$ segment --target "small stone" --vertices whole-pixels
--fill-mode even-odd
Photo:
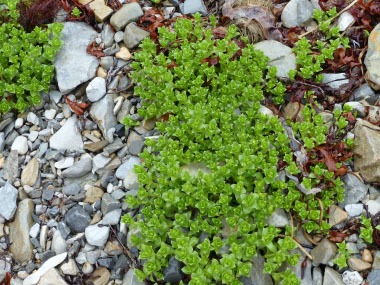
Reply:
[[[99,66],[97,70],[96,76],[101,78],[106,79],[106,78],[108,74],[106,70],[101,66]]]
[[[63,193],[68,196],[72,196],[76,195],[80,192],[81,188],[81,186],[80,185],[76,183],[72,183],[72,184],[67,185],[63,187]]]
[[[336,271],[326,266],[325,271],[323,283],[325,285],[329,284],[334,285],[345,285],[342,280],[342,278],[340,274]]]
[[[101,188],[94,186],[89,186],[89,187],[84,189],[86,190],[84,202],[92,204],[99,200],[103,197],[104,192]]]
[[[34,224],[31,228],[29,232],[29,234],[32,238],[36,238],[38,235],[40,231],[40,224],[36,223],[37,224]]]
[[[365,58],[364,63],[367,69],[366,78],[369,85],[376,90],[376,91],[380,89],[380,72],[379,67],[377,64],[378,59],[380,54],[379,50],[379,46],[380,42],[379,37],[380,26],[378,23],[371,32],[368,41],[368,49]]]
[[[60,268],[63,274],[68,275],[74,276],[78,274],[79,270],[74,259],[69,259],[69,261],[68,262],[63,264]]]
[[[106,82],[104,78],[100,77],[95,77],[89,84],[86,89],[87,98],[92,102],[95,102],[101,99],[106,93]]]
[[[133,141],[130,145],[128,149],[128,150],[131,155],[138,156],[142,151],[145,146],[145,143],[143,141],[137,140],[138,141]]]
[[[345,73],[324,73],[322,74],[323,76],[322,83],[326,84],[330,87],[336,89],[340,89],[343,84],[347,84],[349,81],[349,79],[347,78]]]
[[[373,262],[373,258],[371,253],[368,249],[364,249],[362,253],[362,260],[365,262],[371,263]]]
[[[308,23],[311,18],[313,14],[313,6],[310,1],[304,0],[291,0],[285,7],[282,12],[281,17],[281,19],[282,23],[285,27],[290,28],[298,26],[304,26]]]
[[[290,223],[288,217],[283,208],[278,208],[266,222],[268,223],[266,224],[272,225],[275,227],[283,228],[284,227],[291,224]]]
[[[285,106],[283,114],[285,118],[290,119],[294,119],[292,118],[296,116],[296,121],[298,122],[302,122],[304,119],[302,113],[304,109],[304,105],[301,104],[297,102],[290,102]]]
[[[55,116],[57,111],[54,109],[48,109],[50,110],[45,110],[44,115],[46,119],[50,120],[54,119]]]
[[[108,241],[104,250],[109,256],[117,256],[123,253],[123,249],[120,245],[119,242],[115,241]]]
[[[115,55],[116,58],[121,59],[126,61],[130,60],[132,56],[128,49],[129,48],[123,47],[121,47],[119,53],[118,51]]]
[[[136,23],[133,22],[129,24],[125,28],[123,40],[125,44],[128,49],[132,49],[138,46],[143,39],[150,36],[150,33],[137,26]]]
[[[366,111],[364,105],[359,102],[348,102],[343,105],[347,106],[346,105],[351,107],[353,111],[353,112],[357,112],[357,116],[360,118],[361,118],[365,117],[366,113]]]
[[[352,16],[350,12],[346,11],[340,15],[338,19],[337,26],[338,26],[340,31],[344,31],[355,22],[355,18]]]
[[[56,230],[54,233],[51,246],[52,250],[56,252],[56,254],[60,254],[63,253],[67,251],[67,244],[65,240],[62,236],[59,230]]]
[[[82,268],[82,272],[85,274],[87,274],[87,275],[92,273],[94,270],[93,264],[92,266],[89,262],[85,262]]]
[[[90,143],[85,144],[84,147],[85,149],[90,151],[93,152],[97,152],[101,150],[106,146],[108,145],[108,141],[107,140],[103,140],[101,141]]]
[[[28,147],[27,138],[23,136],[17,136],[13,143],[12,142],[11,150],[15,150],[19,153],[17,154],[23,155],[27,153],[28,149]]]
[[[101,251],[99,250],[93,250],[95,251],[90,251],[86,253],[86,257],[87,261],[91,264],[96,264],[97,261],[101,254]]]
[[[354,175],[349,173],[344,176],[343,175],[342,181],[344,182],[345,194],[345,198],[343,204],[345,205],[358,203],[360,201],[364,198],[368,191],[369,186],[368,186],[364,184]],[[356,159],[355,162],[356,164]]]
[[[111,160],[111,158],[109,157],[107,157],[101,154],[97,154],[93,159],[93,170],[92,168],[93,173],[97,171],[99,168],[100,170],[103,169]]]
[[[350,268],[356,271],[360,272],[371,268],[371,264],[362,260],[358,258],[350,257],[347,262]]]
[[[121,209],[115,209],[106,214],[102,220],[102,224],[108,225],[117,225],[120,221],[121,213]]]
[[[116,118],[113,113],[114,104],[112,95],[108,94],[92,105],[90,109],[90,114],[91,118],[95,121],[101,130],[104,136],[108,141],[113,142],[113,136],[110,136],[108,133],[110,129],[115,127],[117,123]]]
[[[52,284],[57,285],[69,285],[65,281],[60,275],[57,269],[53,268],[50,268],[46,273],[42,275],[38,283],[38,285],[48,285]]]
[[[123,39],[124,32],[123,31],[119,31],[115,33],[114,37],[114,41],[117,43],[121,42]]]
[[[115,175],[118,179],[123,180],[127,177],[128,173],[133,170],[135,165],[140,165],[140,159],[137,157],[131,157],[118,168],[115,174]]]
[[[334,226],[344,221],[348,218],[348,214],[343,210],[339,207],[335,205],[330,206],[330,210],[329,215],[330,213],[329,224],[332,226]]]
[[[15,150],[14,150],[10,152],[8,158],[7,158],[3,167],[4,171],[3,179],[7,181],[8,180],[11,184],[18,176],[18,152]]]
[[[171,283],[171,284],[180,282],[184,277],[184,275],[181,269],[181,264],[175,257],[171,257],[169,261],[169,262],[168,266],[164,269],[163,273],[164,277],[164,282],[166,282]]]
[[[345,206],[345,210],[346,210],[350,217],[354,217],[359,216],[362,214],[363,210],[363,204],[349,204]]]
[[[84,176],[86,174],[91,171],[92,167],[92,160],[89,158],[83,158],[77,162],[72,166],[68,168],[62,172],[61,176],[65,178],[76,178]]]
[[[125,274],[123,278],[123,281],[122,285],[144,285],[147,283],[143,282],[139,282],[138,279],[137,275],[135,274],[135,270],[134,268],[130,268],[126,274]]]
[[[83,150],[83,146],[82,137],[77,127],[77,123],[78,121],[76,117],[70,117],[60,129],[49,139],[50,148],[60,150],[73,150],[71,151],[79,150]]]
[[[95,285],[106,285],[109,280],[111,275],[109,271],[104,267],[99,266],[92,274],[91,277],[86,281],[90,284]]]
[[[89,224],[91,220],[90,216],[89,215],[82,207],[78,206],[72,208],[66,213],[65,218],[65,222],[70,228],[72,230],[77,233],[79,233],[84,232],[86,228]]]
[[[6,220],[10,220],[13,218],[17,208],[17,204],[18,190],[9,183],[8,182],[1,188],[0,189],[0,215],[6,219]]]
[[[101,210],[103,214],[104,215],[116,209],[119,209],[120,207],[120,202],[112,197],[109,193],[105,193],[102,198],[101,209]]]
[[[380,270],[378,269],[376,270],[372,270],[368,276],[366,281],[368,284],[369,285],[378,285],[380,282]]]
[[[323,239],[310,253],[313,258],[313,263],[316,267],[320,264],[327,264],[335,257],[337,249],[337,246],[333,243],[327,239]]]
[[[72,157],[64,157],[64,158],[59,161],[58,161],[54,164],[55,168],[59,169],[63,169],[68,168],[72,166],[73,166],[74,162],[74,158]]]
[[[377,214],[380,210],[380,202],[379,202],[376,200],[369,200],[366,204],[368,208],[368,210],[371,215],[373,215]]]
[[[131,2],[133,3],[126,4],[120,9],[115,13],[112,16],[110,20],[111,25],[115,28],[116,32],[122,29],[129,24],[129,23],[138,21],[138,20],[143,14],[143,12],[139,4],[135,2]]]
[[[208,15],[207,14],[207,9],[203,1],[204,0],[185,0],[184,5],[183,11],[185,15],[190,15],[194,14],[199,13],[204,16]]]
[[[15,129],[18,129],[22,127],[24,122],[23,118],[17,118],[15,122]]]
[[[29,112],[27,116],[27,122],[28,122],[34,125],[39,125],[39,120],[37,116],[32,112]]]
[[[88,243],[95,246],[103,247],[106,243],[108,239],[109,231],[110,230],[108,226],[101,226],[103,225],[97,226],[100,224],[95,224],[97,225],[92,225],[88,226],[85,230],[85,236]]]

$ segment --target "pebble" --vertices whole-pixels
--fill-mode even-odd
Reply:
[[[92,167],[92,160],[89,158],[85,158],[78,161],[72,166],[66,169],[62,172],[61,176],[67,178],[76,178],[84,176],[86,174],[91,171]]]
[[[28,122],[34,125],[39,125],[39,120],[37,116],[37,114],[36,116],[33,112],[29,112],[27,116],[27,122]]]
[[[87,98],[92,102],[95,102],[101,99],[106,93],[106,82],[104,78],[99,77],[95,77],[88,85],[86,89]]]
[[[23,155],[27,153],[28,149],[28,147],[27,138],[23,136],[17,136],[13,142],[11,148],[11,150],[15,150],[19,153],[17,154]]]
[[[342,275],[342,280],[345,285],[361,285],[363,281],[363,277],[358,273],[360,272],[354,271],[345,271]]]
[[[363,210],[363,204],[349,204],[345,206],[345,210],[346,210],[350,217],[354,217],[359,216],[362,214]]]
[[[103,224],[108,225],[117,225],[120,221],[121,213],[121,209],[115,209],[106,214],[103,218],[101,222]]]
[[[112,95],[108,94],[100,100],[96,102],[91,106],[90,111],[90,115],[93,120],[97,123],[103,134],[104,138],[110,142],[114,141],[113,140],[113,136],[108,135],[108,132],[110,129],[115,127],[117,123],[115,115],[113,113],[114,104]]]
[[[371,263],[373,262],[373,258],[371,253],[368,249],[364,249],[362,253],[362,260],[365,262]]]
[[[115,175],[118,179],[123,180],[126,178],[128,173],[133,170],[135,165],[140,165],[140,159],[137,157],[131,157],[121,165],[118,168],[115,174]]]
[[[126,28],[124,32],[123,40],[125,44],[128,49],[132,49],[138,46],[143,39],[150,36],[150,33],[137,26],[136,23],[132,22],[126,26]]]
[[[119,53],[118,51],[115,55],[116,58],[121,59],[126,61],[130,60],[132,56],[129,50],[125,47],[121,47]]]
[[[143,14],[143,12],[139,4],[135,2],[131,2],[133,3],[126,4],[120,9],[115,13],[112,16],[110,20],[111,25],[115,28],[116,31],[119,31],[132,22],[138,21],[138,20]]]
[[[64,157],[64,158],[54,163],[55,168],[59,169],[63,169],[68,168],[72,166],[73,166],[74,162],[74,158],[72,157]]]
[[[109,232],[110,230],[108,226],[103,226],[100,224],[95,224],[97,225],[91,225],[85,228],[85,236],[88,243],[95,246],[103,247],[106,243],[108,239]]]
[[[370,200],[365,204],[368,206],[368,210],[369,212],[372,216],[376,214],[380,211],[380,202],[376,200]]]
[[[130,268],[127,273],[126,272],[123,278],[123,285],[145,285],[145,283],[143,282],[139,282],[138,279],[137,275],[135,274],[135,270],[134,268]]]
[[[23,118],[17,118],[15,121],[15,129],[18,129],[22,127],[24,122]]]
[[[347,78],[345,73],[324,73],[322,74],[323,76],[322,83],[326,84],[330,87],[335,89],[339,89],[343,84],[347,84],[349,81],[349,79]]]
[[[368,269],[371,268],[371,264],[362,260],[358,258],[352,257],[350,257],[347,262],[350,268],[356,271],[360,272]]]
[[[187,15],[190,15],[194,14],[199,13],[204,16],[208,15],[207,14],[207,9],[203,1],[204,0],[185,0],[184,4],[183,13]]]
[[[78,274],[79,270],[74,259],[69,259],[67,263],[62,264],[60,268],[63,274],[68,275],[74,276]]]
[[[298,26],[304,26],[308,23],[311,18],[313,14],[313,7],[312,3],[307,0],[291,0],[285,7],[282,12],[281,15],[281,19],[282,23],[285,27],[290,28]]]
[[[54,233],[51,246],[52,250],[55,251],[56,254],[60,254],[66,252],[67,250],[67,245],[66,241],[62,236],[60,231],[58,230],[57,229]]]
[[[345,193],[345,198],[343,204],[346,205],[350,204],[354,204],[362,200],[368,192],[369,186],[362,183],[355,175],[351,174],[347,174],[341,179],[344,183]]]
[[[36,238],[38,235],[40,231],[40,224],[36,223],[37,224],[34,224],[31,228],[29,232],[29,234],[32,238]]]
[[[97,285],[106,285],[109,280],[111,276],[110,272],[104,267],[100,266],[96,268],[96,269],[92,274],[90,278],[86,281],[90,284]]]
[[[79,233],[84,232],[86,228],[89,224],[91,220],[91,218],[87,212],[81,207],[79,206],[75,206],[68,211],[65,216],[65,222],[70,228],[72,230],[77,233]]]
[[[326,266],[324,275],[323,284],[340,285],[344,285],[343,281],[342,280],[342,276],[336,271]]]
[[[46,119],[50,120],[54,119],[55,116],[57,112],[55,109],[48,109],[50,110],[45,110],[44,115]]]
[[[348,214],[343,210],[339,207],[335,205],[332,205],[330,208],[329,216],[330,214],[329,223],[332,226],[334,226],[344,221],[348,218]]]
[[[17,207],[18,190],[9,183],[7,182],[4,186],[0,188],[0,215],[6,219],[6,220],[10,220],[14,217]]]
[[[70,117],[60,129],[49,139],[50,148],[60,150],[69,150],[74,151],[83,150],[83,143],[81,134],[78,130],[77,125],[78,121],[76,117]]]
[[[313,263],[316,267],[320,264],[327,264],[335,257],[337,249],[337,246],[333,243],[327,239],[325,239],[320,242],[319,243],[310,253],[313,258]]]

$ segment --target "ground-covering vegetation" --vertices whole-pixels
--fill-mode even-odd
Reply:
[[[141,186],[136,197],[128,196],[126,201],[132,207],[142,206],[141,213],[134,217],[127,215],[122,220],[140,232],[131,240],[141,252],[139,258],[145,261],[143,269],[137,273],[140,278],[157,282],[163,279],[163,271],[173,257],[183,263],[182,271],[188,276],[185,283],[194,284],[241,284],[240,277],[250,275],[252,258],[258,253],[265,257],[264,273],[270,273],[275,281],[284,284],[296,284],[300,282],[290,268],[281,268],[284,263],[295,266],[300,256],[292,251],[299,246],[294,237],[295,231],[300,225],[307,232],[323,232],[329,229],[327,208],[337,201],[342,201],[344,190],[339,176],[348,171],[344,163],[352,155],[338,150],[349,149],[353,144],[352,139],[346,139],[347,131],[351,128],[354,117],[350,109],[336,110],[330,122],[324,121],[319,103],[314,98],[313,92],[305,92],[303,100],[307,105],[301,113],[304,121],[286,120],[279,115],[278,104],[284,103],[285,85],[276,78],[276,68],[267,65],[269,59],[240,36],[233,25],[227,30],[215,27],[215,19],[205,23],[198,14],[194,21],[179,18],[173,29],[159,28],[158,40],[145,39],[141,46],[142,50],[134,54],[133,77],[136,83],[135,94],[143,98],[143,106],[138,113],[147,119],[158,118],[157,127],[163,135],[145,142],[149,147],[140,155],[144,162],[135,169]],[[291,77],[300,76],[309,79],[320,70],[320,66],[341,43],[346,45],[348,41],[338,38],[334,30],[327,30],[328,36],[325,42],[312,47],[307,40],[300,40],[296,50],[301,66],[300,71],[291,73]],[[291,224],[279,229],[268,223],[268,219],[280,208],[285,209],[291,218]],[[275,115],[264,115],[261,108],[264,103],[274,111]],[[124,124],[131,126],[137,124],[128,116]],[[321,56],[314,56],[313,47],[321,51]]]
[[[28,7],[31,3],[20,2],[20,0],[2,0],[0,3],[0,14],[2,22],[0,29],[0,112],[5,113],[12,109],[22,112],[31,105],[36,105],[40,103],[40,91],[48,92],[51,81],[54,75],[54,67],[52,63],[54,60],[56,52],[61,48],[62,42],[59,37],[63,27],[62,23],[54,23],[48,24],[44,27],[30,25],[35,19],[29,18],[27,13]],[[20,17],[20,11],[23,16],[25,17]]]

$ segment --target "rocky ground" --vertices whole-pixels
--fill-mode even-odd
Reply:
[[[55,59],[56,79],[48,94],[42,94],[42,103],[23,114],[7,113],[0,121],[0,245],[0,279],[8,272],[12,273],[12,284],[115,284],[134,285],[141,284],[133,273],[138,251],[129,243],[130,234],[126,224],[121,223],[121,216],[131,210],[124,200],[126,193],[136,194],[138,185],[133,166],[140,163],[138,155],[144,148],[144,138],[157,135],[154,121],[143,121],[142,126],[126,131],[121,122],[128,113],[136,120],[142,120],[137,113],[140,103],[139,98],[133,96],[128,72],[132,52],[149,33],[135,24],[149,7],[134,2],[126,4],[115,13],[105,5],[98,5],[95,11],[99,24],[100,34],[84,22],[65,22],[62,36],[64,46]],[[354,133],[357,143],[352,171],[343,177],[346,196],[344,202],[331,208],[329,223],[338,229],[367,210],[372,216],[380,212],[380,192],[376,186],[380,181],[380,128],[375,125],[380,121],[377,88],[380,84],[379,66],[376,62],[380,55],[380,41],[376,35],[380,29],[378,25],[372,32],[365,61],[368,81],[355,90],[348,103],[359,113]],[[308,261],[301,284],[380,284],[380,250],[366,245],[356,233],[346,238],[348,248],[354,252],[348,262],[349,268],[338,272],[332,262],[338,252],[335,243],[315,237],[313,244],[300,232],[296,235],[314,259]],[[264,52],[278,68],[280,75],[286,76],[288,70],[296,68],[295,56],[289,47],[277,41],[263,41],[255,45]],[[309,23],[313,9],[318,9],[318,1],[291,0],[284,9],[281,18],[283,25],[288,28]],[[179,5],[168,4],[162,9],[166,18],[199,12],[205,16],[214,6],[210,3],[207,8],[201,0],[187,0]],[[259,255],[254,261],[251,277],[246,279],[244,284],[272,284],[271,279],[262,274],[263,260]],[[165,271],[165,280],[174,284],[182,277],[178,264],[173,261]],[[349,79],[343,74],[324,74],[324,82],[337,89]],[[70,101],[92,102],[87,112],[78,118]],[[290,223],[284,211],[278,210],[270,221],[279,227]],[[87,46],[94,41],[103,48],[104,56],[98,58],[86,52]],[[338,22],[343,32],[354,20],[350,14],[342,13]],[[284,116],[292,116],[296,109],[292,102],[284,108]],[[301,279],[301,265],[293,268]],[[325,111],[325,119],[331,119],[332,113]],[[342,108],[342,104],[336,104],[335,108]]]

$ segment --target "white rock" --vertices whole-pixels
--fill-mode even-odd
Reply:
[[[106,93],[106,82],[104,78],[100,77],[95,77],[89,84],[86,89],[86,93],[88,98],[91,102],[95,102],[101,99]]]
[[[15,121],[15,128],[18,129],[22,127],[24,122],[25,121],[21,118],[17,118]]]
[[[343,279],[342,279],[344,284],[347,285],[361,285],[363,281],[363,279],[359,272],[355,271],[350,271],[346,270],[342,275]]]
[[[355,22],[355,19],[347,10],[340,15],[338,19],[337,26],[338,26],[340,31],[345,31],[351,24]]]
[[[40,237],[40,244],[42,249],[45,250],[46,248],[47,235],[48,229],[47,225],[43,225],[41,228]]]
[[[363,208],[363,204],[349,204],[345,206],[345,209],[349,215],[350,216],[352,217],[359,216],[362,214]]]
[[[27,153],[28,149],[28,147],[27,138],[23,136],[18,136],[14,141],[11,147],[11,150],[15,150],[19,153],[17,154],[23,155]]]
[[[39,280],[38,285],[68,285],[65,280],[64,280],[56,268],[51,268],[44,274],[40,277],[40,282]]]
[[[4,186],[0,188],[0,215],[6,219],[7,220],[11,220],[13,217],[15,213],[17,208],[17,204],[18,190],[14,187],[8,182],[4,185]]]
[[[322,74],[323,76],[322,83],[326,84],[332,88],[337,89],[339,89],[341,85],[346,84],[350,81],[348,80],[345,74],[346,73],[324,73]]]
[[[123,182],[126,189],[130,190],[138,188],[139,184],[138,181],[138,177],[136,173],[132,170],[130,171],[129,171],[126,177]]]
[[[50,110],[45,110],[44,115],[46,119],[50,120],[54,119],[55,116],[57,111],[54,109],[48,109]]]
[[[121,215],[121,209],[116,209],[112,211],[108,213],[107,213],[101,221],[100,223],[103,224],[108,225],[115,225],[119,223]]]
[[[72,157],[65,157],[59,161],[55,162],[54,166],[58,169],[62,169],[70,167],[74,164],[74,158]]]
[[[312,3],[307,0],[290,0],[292,1],[288,2],[283,10],[281,15],[281,19],[282,23],[285,27],[290,28],[298,26],[305,26],[311,18],[313,14],[313,7]]]
[[[53,236],[51,248],[57,253],[55,254],[60,254],[66,252],[67,250],[67,245],[66,241],[62,236],[59,230],[56,230]]]
[[[120,165],[115,174],[116,177],[121,180],[124,180],[127,176],[130,171],[133,170],[135,165],[140,165],[140,160],[138,157],[134,157],[134,156],[130,158],[125,162],[121,165]]]
[[[86,228],[85,231],[85,235],[87,242],[91,245],[102,247],[105,245],[108,239],[109,231],[109,227],[107,226],[97,226],[100,224],[94,224],[96,225],[91,225]]]
[[[34,125],[39,125],[39,120],[37,116],[32,112],[29,112],[27,116],[27,121],[33,124]]]
[[[63,274],[67,275],[71,275],[73,276],[77,275],[77,274],[79,270],[74,259],[68,259],[70,260],[66,263],[62,264],[61,269]]]
[[[82,271],[83,273],[89,275],[87,274],[91,274],[94,270],[93,264],[92,266],[89,262],[86,262],[83,266]]]
[[[29,234],[32,238],[36,238],[38,235],[40,231],[40,224],[37,223],[33,225],[30,229]]]
[[[61,128],[50,138],[49,143],[51,148],[59,150],[83,150],[83,144],[82,137],[80,133],[77,128],[77,118],[74,116],[69,118]]]
[[[376,200],[371,200],[366,203],[366,205],[368,206],[368,210],[372,216],[373,215],[374,215],[380,211],[380,203]]]
[[[273,117],[274,115],[272,111],[268,108],[264,106],[261,106],[259,110],[258,109],[258,113],[261,113],[268,116],[269,117]]]
[[[39,134],[39,132],[37,131],[31,131],[28,136],[28,140],[32,142],[34,142],[37,138]]]
[[[40,277],[44,275],[46,272],[55,267],[61,263],[65,260],[67,256],[67,252],[65,252],[48,259],[37,271],[30,275],[24,280],[23,285],[32,285],[37,284],[40,279]]]
[[[111,158],[109,157],[104,156],[101,154],[97,154],[93,159],[93,165],[92,172],[94,173],[99,169],[101,169],[105,167],[111,160]]]

